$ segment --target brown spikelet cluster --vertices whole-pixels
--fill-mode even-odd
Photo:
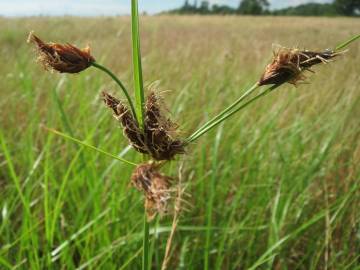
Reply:
[[[28,43],[32,43],[36,45],[37,50],[38,54],[38,61],[43,65],[45,69],[55,70],[61,73],[78,73],[86,69],[95,61],[94,57],[90,53],[90,48],[88,47],[80,49],[70,44],[46,43],[44,42],[32,32],[28,36]]]
[[[278,51],[274,53],[274,57],[272,61],[266,68],[264,73],[257,84],[262,85],[273,84],[278,85],[282,84],[286,82],[296,85],[297,83],[306,79],[305,75],[302,73],[305,71],[311,71],[312,73],[311,67],[317,64],[324,63],[328,63],[330,59],[344,52],[335,52],[330,50],[326,50],[322,52],[318,52],[305,50],[292,49],[281,47]]]
[[[169,118],[165,117],[165,113],[164,110],[165,106],[161,99],[155,92],[151,91],[147,98],[145,109],[145,122],[144,120],[145,131],[144,132],[146,137],[145,140],[150,154],[154,159],[159,160],[171,160],[176,155],[185,153],[185,148],[184,142],[177,138],[177,130],[178,126]]]
[[[163,106],[159,97],[154,92],[150,92],[145,105],[144,130],[142,131],[139,127],[135,118],[127,107],[119,100],[107,93],[103,91],[103,97],[105,104],[113,110],[115,118],[120,122],[123,128],[124,135],[128,138],[130,143],[138,152],[150,155],[154,160],[169,160],[173,159],[175,155],[185,153],[185,146],[184,142],[177,138],[176,125],[170,119],[165,117],[161,108]]]
[[[172,178],[164,175],[159,172],[156,164],[150,162],[150,163],[141,164],[137,166],[133,173],[131,177],[131,182],[135,188],[144,193],[145,199],[145,207],[147,214],[148,220],[152,220],[158,213],[162,216],[167,213],[168,209],[168,204],[171,197],[170,182]]]
[[[147,154],[148,152],[144,146],[145,139],[143,134],[139,128],[136,120],[129,109],[119,100],[111,95],[105,92],[102,93],[103,99],[106,105],[113,110],[113,114],[116,119],[120,122],[123,128],[123,133],[128,139],[130,143],[138,152],[142,153]]]

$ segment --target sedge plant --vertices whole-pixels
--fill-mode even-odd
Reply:
[[[153,92],[148,93],[146,100],[144,91],[141,58],[138,6],[137,0],[131,0],[131,9],[132,57],[135,102],[133,102],[128,90],[117,76],[109,69],[95,61],[88,48],[80,49],[70,44],[46,43],[31,32],[28,40],[36,45],[39,56],[38,59],[46,69],[51,69],[63,73],[80,73],[91,66],[107,74],[117,83],[125,97],[129,107],[116,98],[106,93],[103,94],[104,103],[113,111],[114,116],[120,123],[127,138],[134,149],[142,155],[143,164],[137,164],[102,150],[92,145],[56,130],[49,128],[47,130],[57,135],[129,165],[135,167],[131,180],[132,184],[145,195],[142,254],[142,269],[147,270],[151,267],[150,244],[149,233],[151,220],[158,214],[165,214],[172,195],[171,178],[159,172],[161,168],[166,162],[174,159],[177,155],[185,153],[185,148],[190,148],[193,143],[212,129],[252,103],[274,91],[286,82],[297,85],[305,80],[305,72],[310,70],[315,65],[329,62],[334,58],[342,54],[348,45],[358,39],[360,34],[336,46],[333,50],[315,51],[281,48],[275,53],[272,61],[266,68],[260,79],[231,104],[200,127],[185,139],[180,139],[175,136],[176,125],[169,118],[165,117],[159,97]],[[179,209],[176,209],[174,222],[166,252],[163,269],[167,269],[171,241],[178,221]],[[209,268],[209,253],[208,249],[205,258],[205,269]],[[209,250],[210,234],[208,230],[206,243]],[[259,91],[260,87],[272,85],[263,91]],[[211,218],[211,207],[208,214],[208,224]],[[179,202],[182,198],[177,198]]]

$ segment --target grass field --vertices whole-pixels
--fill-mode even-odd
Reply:
[[[309,74],[309,83],[296,87],[284,85],[267,97],[258,101],[194,143],[185,156],[164,168],[168,175],[178,176],[179,164],[183,164],[182,178],[187,184],[187,209],[182,212],[172,247],[169,269],[360,269],[360,124],[360,42],[351,45],[348,53],[331,64],[315,67],[316,74]],[[129,148],[120,128],[100,99],[100,92],[105,89],[120,97],[122,92],[104,75],[91,68],[76,76],[46,73],[35,63],[33,49],[25,40],[30,29],[46,40],[74,43],[79,46],[90,44],[96,60],[115,71],[128,87],[132,87],[131,40],[130,18],[44,18],[0,19],[0,87],[0,217],[0,269],[141,269],[143,203],[141,194],[129,185],[132,167],[58,137],[43,128],[51,127],[132,161],[141,162],[135,151]],[[172,116],[179,123],[183,136],[188,135],[204,122],[229,104],[258,79],[272,56],[272,44],[319,50],[333,47],[359,32],[360,20],[340,18],[204,17],[164,17],[142,17],[141,24],[143,66],[145,86],[158,81]],[[172,220],[171,215],[151,223],[151,239],[152,269],[160,269]]]

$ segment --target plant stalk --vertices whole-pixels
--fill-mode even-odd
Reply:
[[[103,66],[95,62],[94,61],[91,65],[96,68],[106,73],[119,85],[126,97],[131,109],[133,115],[136,120],[137,118],[134,106],[130,97],[129,93],[123,84],[110,70]]]
[[[131,17],[132,21],[131,25],[132,33],[132,46],[133,66],[133,70],[135,93],[136,109],[136,113],[138,122],[141,129],[143,129],[144,107],[144,95],[142,73],[141,55],[140,44],[139,18],[138,11],[138,4],[137,0],[131,0]]]
[[[149,223],[147,220],[146,212],[144,213],[143,232],[143,249],[142,266],[142,270],[148,270],[149,268],[149,227],[150,229]]]
[[[273,85],[259,94],[249,100],[239,107],[226,113],[222,113],[222,117],[218,117],[216,121],[212,121],[212,123],[204,128],[198,132],[193,136],[192,136],[187,140],[189,143],[194,141],[204,134],[206,133],[219,124],[234,114],[247,106],[258,99],[268,94],[281,85]]]
[[[113,159],[115,159],[123,162],[133,166],[136,166],[139,165],[135,163],[122,158],[107,152],[94,146],[89,144],[84,141],[79,140],[73,137],[61,132],[51,128],[48,128],[44,127],[45,129],[46,130],[53,133],[54,134],[64,138],[65,139],[72,141],[78,144],[89,148],[96,151]]]
[[[131,0],[131,13],[132,47],[132,55],[134,83],[135,97],[136,114],[138,123],[141,130],[144,130],[144,94],[142,74],[141,54],[140,49],[139,17],[138,10],[138,4],[137,0]],[[143,234],[143,243],[142,266],[142,270],[149,270],[150,263],[151,259],[149,255],[150,246],[149,237],[149,229],[150,225],[147,219],[146,209],[144,209]],[[146,162],[146,157],[143,155],[143,161]]]
[[[255,84],[251,87],[241,96],[234,102],[229,106],[217,115],[207,122],[192,134],[188,139],[189,142],[191,142],[193,137],[196,137],[196,135],[220,118],[225,114],[232,110],[234,108],[242,101],[255,91],[259,86],[257,82],[256,84]]]
[[[338,51],[345,48],[350,44],[360,38],[360,34],[357,35],[342,43],[337,46],[336,45],[335,51]]]

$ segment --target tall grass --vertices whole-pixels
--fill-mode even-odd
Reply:
[[[189,186],[191,208],[182,214],[173,246],[171,269],[199,269],[215,265],[216,269],[257,269],[261,268],[300,269],[356,269],[358,257],[356,232],[359,216],[357,212],[359,183],[359,98],[357,68],[359,60],[359,45],[353,45],[346,59],[325,67],[312,78],[312,84],[295,89],[288,87],[253,104],[248,111],[233,118],[217,131],[211,132],[195,145],[184,170]],[[110,269],[139,269],[141,265],[139,258],[143,236],[143,207],[138,195],[128,188],[128,180],[133,167],[121,162],[112,161],[96,151],[87,151],[87,145],[96,145],[99,149],[136,163],[141,161],[121,137],[121,132],[96,97],[105,85],[111,89],[116,87],[93,71],[71,78],[53,74],[47,75],[35,68],[28,47],[22,44],[27,31],[31,29],[52,35],[48,39],[78,40],[79,45],[91,39],[96,54],[127,82],[131,82],[131,57],[112,57],[114,52],[122,56],[130,54],[131,46],[119,46],[119,36],[124,44],[130,44],[129,18],[105,19],[36,19],[0,20],[7,30],[0,34],[2,59],[15,65],[2,65],[0,71],[5,91],[0,91],[1,123],[0,184],[1,188],[0,259],[1,268],[40,269],[65,267],[71,269],[101,268]],[[144,78],[149,82],[162,78],[161,87],[173,90],[167,95],[171,110],[179,119],[183,130],[194,130],[198,123],[206,120],[239,96],[239,85],[250,84],[257,79],[268,59],[263,59],[272,41],[291,46],[301,40],[304,47],[321,49],[356,33],[357,19],[328,19],[326,28],[322,19],[307,19],[267,18],[272,28],[262,35],[262,18],[238,18],[148,17],[143,25]],[[155,230],[149,230],[149,236],[154,236],[153,261],[149,267],[159,269],[171,220],[170,216]],[[85,139],[84,146],[78,146],[42,129],[40,123],[58,130],[73,130],[74,137]],[[252,48],[241,37],[253,32]],[[59,108],[56,96],[48,93],[54,88],[64,109]],[[169,174],[176,174],[175,165],[166,167]],[[303,33],[299,25],[314,30]],[[218,41],[214,47],[207,44],[214,38]],[[254,19],[260,24],[248,24]],[[50,32],[56,26],[58,33]],[[69,37],[70,28],[75,35]],[[300,33],[295,37],[287,33]],[[100,26],[105,31],[95,31]]]

